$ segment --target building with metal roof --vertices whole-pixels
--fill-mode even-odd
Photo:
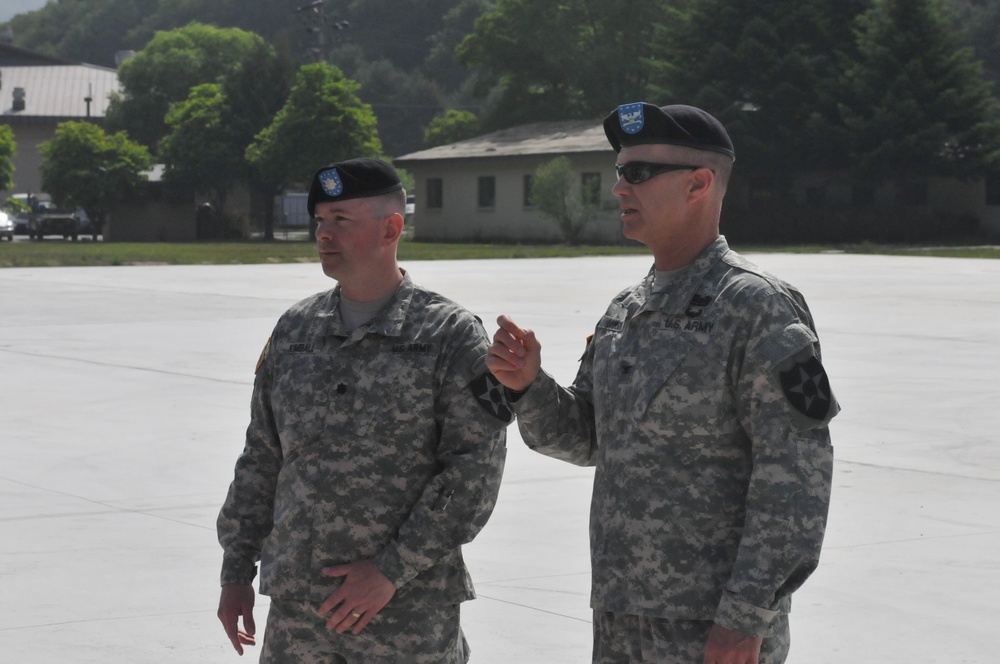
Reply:
[[[58,124],[68,121],[84,121],[103,122],[111,94],[120,89],[116,70],[88,64],[76,64],[30,52],[7,44],[0,43],[0,121],[13,129],[17,153],[14,160],[14,184],[10,192],[38,192],[41,187],[40,167],[41,163],[40,144],[52,138]]]

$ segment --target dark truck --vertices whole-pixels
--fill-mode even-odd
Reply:
[[[34,199],[29,202],[31,208],[27,216],[27,231],[30,238],[36,240],[42,240],[47,235],[60,235],[65,239],[78,240],[80,232],[80,220],[73,211],[58,208],[51,201]]]

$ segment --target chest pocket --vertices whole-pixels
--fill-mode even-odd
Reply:
[[[436,355],[417,352],[391,352],[381,348],[369,361],[352,365],[353,383],[347,387],[347,393],[330,396],[342,398],[347,395],[353,423],[352,429],[360,437],[376,436],[381,439],[388,439],[411,432],[416,437],[416,428],[433,420],[434,414],[433,408],[435,388],[434,381]]]
[[[684,361],[696,344],[692,334],[664,324],[659,314],[640,315],[639,319],[626,320],[627,312],[623,307],[616,310],[610,310],[599,323],[595,335],[594,375],[595,387],[595,406],[604,411],[606,417],[622,420],[622,426],[629,427],[642,420],[650,405]]]

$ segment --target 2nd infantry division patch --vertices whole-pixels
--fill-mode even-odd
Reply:
[[[490,371],[485,371],[473,380],[469,386],[478,403],[486,412],[500,420],[509,423],[513,420],[513,415],[506,402],[503,387]]]
[[[784,393],[794,408],[811,419],[821,421],[825,419],[832,405],[832,394],[828,378],[822,365],[816,357],[809,357],[808,359],[798,362],[789,369],[779,374]]]

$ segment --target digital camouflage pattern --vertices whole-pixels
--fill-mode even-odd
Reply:
[[[713,622],[705,620],[675,620],[634,615],[599,612],[594,613],[594,642],[592,664],[634,664],[638,662],[654,662],[658,664],[678,664],[682,663],[703,664],[705,660],[705,646]],[[790,648],[790,634],[788,616],[779,614],[771,623],[764,636],[758,664],[779,664],[785,661]]]
[[[469,660],[470,650],[460,627],[460,609],[458,605],[413,609],[385,607],[360,634],[347,633],[339,634],[326,627],[326,618],[316,615],[315,606],[308,602],[272,600],[259,664],[317,663],[330,664],[463,664]]]
[[[735,631],[762,637],[775,616],[789,612],[791,595],[817,566],[828,511],[833,455],[827,423],[839,410],[821,366],[820,347],[808,308],[800,293],[730,250],[721,236],[663,292],[652,293],[653,274],[616,296],[597,326],[572,387],[563,389],[544,371],[513,406],[525,443],[541,453],[580,465],[597,465],[590,519],[594,610],[667,618],[710,620]]]
[[[505,436],[511,413],[482,390],[488,338],[480,321],[453,302],[415,285],[407,274],[391,302],[368,323],[348,333],[339,314],[340,287],[308,298],[289,309],[277,322],[255,379],[246,445],[236,464],[235,476],[216,525],[224,554],[221,583],[249,583],[255,575],[255,562],[261,560],[260,592],[276,598],[310,601],[318,608],[341,580],[320,575],[323,567],[370,558],[397,588],[388,608],[454,605],[475,596],[460,546],[472,539],[485,524],[495,504],[505,459]]]

